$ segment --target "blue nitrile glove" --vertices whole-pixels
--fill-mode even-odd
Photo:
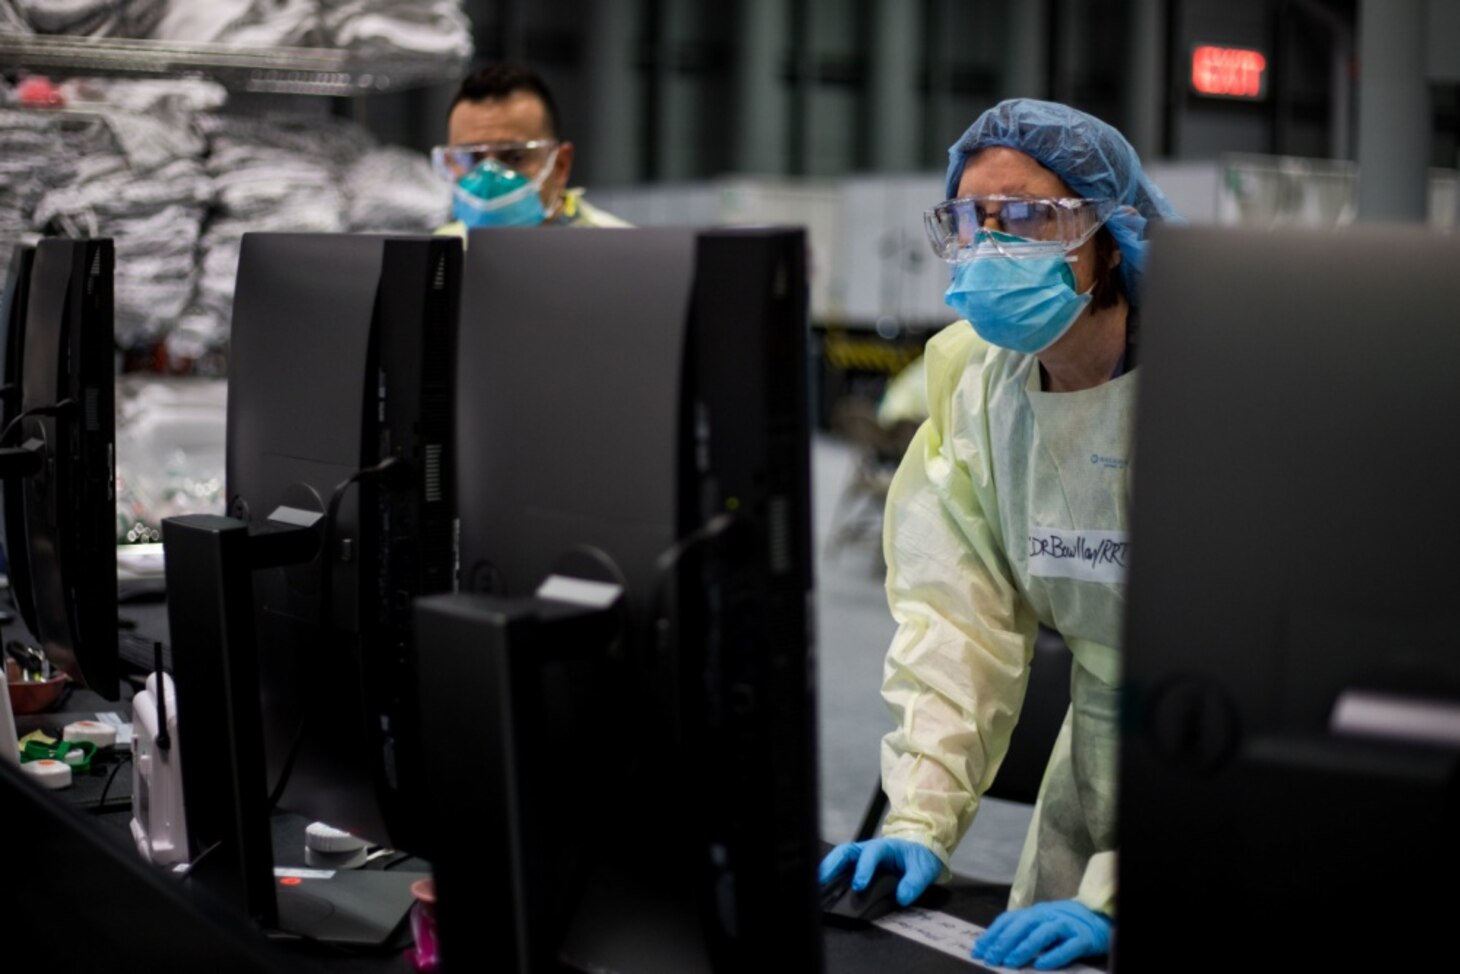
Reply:
[[[1112,927],[1111,918],[1072,900],[1039,903],[1024,909],[1008,911],[1000,915],[974,945],[971,957],[992,966],[1021,968],[1033,961],[1037,970],[1056,970],[1080,958],[1105,954],[1109,950]]]
[[[929,848],[914,841],[894,838],[879,838],[871,840],[838,845],[822,861],[819,871],[819,882],[824,885],[841,876],[852,862],[856,864],[851,885],[854,890],[861,891],[867,889],[880,865],[903,875],[896,891],[896,898],[899,906],[907,906],[917,899],[942,874],[943,864]]]

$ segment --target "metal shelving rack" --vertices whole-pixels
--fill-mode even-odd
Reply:
[[[231,90],[242,92],[352,97],[419,87],[459,77],[467,65],[466,59],[432,56],[361,54],[346,50],[294,47],[250,48],[211,43],[178,43],[150,40],[11,34],[0,34],[0,68],[20,68],[59,75],[99,75],[129,77],[162,77],[199,76],[213,79]]]

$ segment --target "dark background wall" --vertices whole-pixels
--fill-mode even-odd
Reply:
[[[1147,158],[1202,159],[1233,151],[1353,159],[1359,62],[1355,53],[1359,0],[730,0],[710,5],[682,0],[468,0],[479,60],[526,59],[545,75],[561,102],[568,136],[579,145],[578,180],[603,185],[706,178],[730,172],[819,176],[940,169],[947,146],[981,110],[1010,95],[1053,98],[1087,110],[1120,127]],[[1267,53],[1269,71],[1266,98],[1253,103],[1204,98],[1189,89],[1190,52],[1198,42],[1253,47]],[[355,101],[347,110],[389,140],[423,148],[442,139],[451,85]],[[1433,83],[1433,165],[1455,167],[1460,138],[1460,82]],[[1446,15],[1436,15],[1436,31],[1448,30]]]

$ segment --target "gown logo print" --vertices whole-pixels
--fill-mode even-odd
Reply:
[[[1114,470],[1124,470],[1128,468],[1130,462],[1127,458],[1102,455],[1097,453],[1092,453],[1090,457],[1091,464]]]
[[[1119,584],[1125,580],[1129,547],[1128,533],[1123,531],[1069,531],[1036,527],[1030,532],[1028,549],[1029,575],[1039,577],[1056,577]]]

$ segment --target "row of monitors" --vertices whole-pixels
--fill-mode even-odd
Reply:
[[[193,880],[267,926],[278,921],[266,824],[270,803],[436,859],[444,953],[461,964],[482,927],[473,904],[494,900],[494,950],[533,970],[558,950],[591,873],[616,874],[624,865],[587,863],[598,830],[627,832],[642,810],[600,798],[585,829],[584,797],[667,789],[711,810],[664,840],[678,874],[665,923],[696,929],[687,970],[720,956],[791,956],[815,967],[816,779],[809,620],[811,585],[805,240],[802,230],[664,231],[478,234],[467,256],[455,238],[250,233],[242,241],[229,353],[227,518],[203,518],[201,530],[242,526],[251,551],[276,550],[282,538],[304,539],[282,562],[214,577],[188,546],[192,518],[164,523],[177,712]],[[111,479],[110,242],[45,240],[28,256],[10,305],[23,337],[25,407],[66,398],[33,377],[96,373],[99,390],[70,397],[106,402],[106,413],[45,416],[63,438],[91,433],[108,464],[45,444],[44,463]],[[70,496],[45,476],[28,478],[18,552],[56,563],[58,604],[97,623],[56,634],[37,618],[46,647],[68,646],[67,669],[106,696],[116,696],[115,565],[87,559],[114,550],[114,524],[70,523],[71,543],[49,558],[42,533],[69,527],[29,489]],[[479,716],[509,677],[473,671],[492,624],[456,643],[419,636],[417,600],[459,589],[466,609],[511,617],[513,720],[484,731]],[[472,834],[488,823],[533,823],[479,862],[459,861],[429,841],[450,813]],[[519,744],[470,806],[461,799],[461,758],[510,738]],[[60,335],[96,346],[35,365],[42,320]],[[96,591],[76,591],[63,572],[95,568]],[[691,916],[676,916],[685,889],[699,890]],[[41,272],[68,260],[64,289]],[[584,590],[602,601],[597,612],[582,612]],[[430,754],[452,759],[432,778]]]
[[[700,891],[695,942],[746,956],[788,956],[813,967],[820,947],[813,918],[817,802],[808,612],[811,587],[805,243],[801,230],[563,234],[479,233],[464,256],[455,239],[261,235],[243,239],[229,359],[228,484],[230,515],[259,526],[311,524],[321,540],[313,559],[253,574],[265,776],[280,803],[355,833],[426,853],[436,865],[443,952],[462,951],[464,931],[483,935],[482,911],[502,924],[486,938],[527,969],[555,955],[591,871],[596,831],[628,832],[641,809],[600,799],[585,830],[584,798],[642,789],[700,796],[701,814],[664,840],[685,874],[677,889]],[[496,631],[487,622],[477,642],[506,641],[498,670],[480,671],[471,638],[426,637],[418,598],[452,592],[453,582],[509,616]],[[584,588],[614,596],[611,626],[550,625]],[[186,614],[195,601],[171,598],[181,734],[187,738]],[[481,830],[479,861],[433,845],[430,837]],[[508,745],[515,747],[462,772],[459,751]],[[499,694],[511,693],[512,715],[483,726]],[[167,549],[169,580],[196,577]],[[199,847],[232,833],[226,813],[217,836],[190,834]],[[495,772],[498,782],[470,800],[467,791]]]
[[[411,809],[388,807],[408,777],[410,737],[437,719],[378,689],[414,679],[414,696],[455,712],[483,701],[470,655],[430,666],[427,642],[405,630],[426,617],[445,646],[465,612],[410,601],[452,583],[480,598],[532,602],[478,604],[498,633],[538,646],[545,579],[604,585],[621,594],[611,627],[590,639],[598,669],[540,674],[540,735],[501,763],[544,771],[526,790],[572,818],[542,820],[550,834],[618,835],[621,808],[561,792],[563,765],[592,768],[596,759],[692,809],[685,867],[670,887],[685,890],[705,954],[725,969],[778,965],[791,942],[808,970],[816,967],[811,873],[816,789],[805,599],[812,583],[807,539],[804,274],[800,235],[771,232],[493,231],[473,235],[457,289],[460,253],[440,240],[279,236],[248,237],[241,258],[230,385],[229,499],[240,520],[314,525],[325,556],[255,576],[265,712],[277,735],[297,734],[308,680],[349,673],[359,741],[375,783],[340,808],[384,809],[359,828],[411,829]],[[1136,428],[1120,779],[1120,915],[1115,970],[1220,969],[1243,949],[1184,952],[1193,910],[1241,908],[1252,930],[1358,910],[1368,922],[1340,942],[1301,942],[1302,957],[1425,959],[1425,946],[1399,947],[1386,932],[1413,919],[1443,920],[1446,899],[1390,895],[1460,866],[1460,741],[1445,735],[1460,700],[1453,496],[1458,470],[1446,436],[1460,410],[1460,302],[1452,283],[1460,241],[1396,228],[1323,235],[1172,228],[1153,241],[1139,336],[1143,376]],[[453,492],[461,527],[454,566],[437,559],[430,508]],[[345,338],[341,321],[411,320],[395,346]],[[748,898],[729,911],[711,895],[746,877],[745,891],[789,891],[770,917]],[[526,970],[567,926],[551,902],[542,943],[518,943]],[[319,796],[354,776],[322,765],[293,779]],[[429,374],[456,321],[454,368]],[[297,668],[280,680],[269,655],[292,655]],[[575,653],[548,639],[543,658],[561,662]],[[472,722],[434,724],[458,734]]]

